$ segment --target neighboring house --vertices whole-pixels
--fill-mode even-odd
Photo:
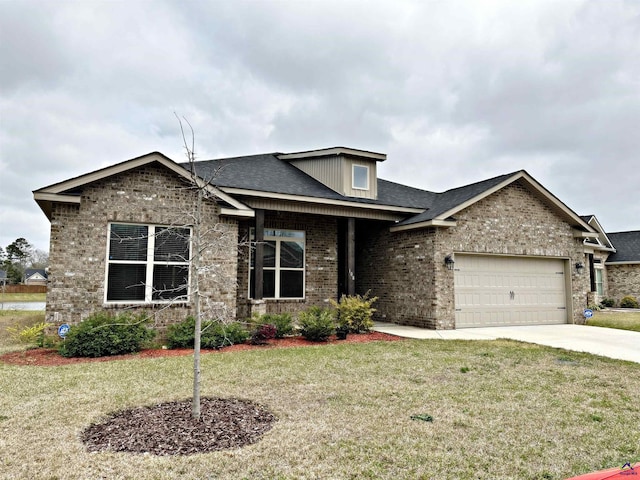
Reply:
[[[24,280],[24,285],[47,285],[47,280],[48,276],[45,269],[33,269],[29,268],[25,269]]]
[[[188,261],[194,238],[191,221],[195,196],[188,186],[208,180],[204,216],[205,243],[216,248],[204,248],[202,263],[211,267],[198,277],[200,293],[213,301],[218,312],[243,320],[255,312],[296,312],[312,305],[325,305],[342,294],[367,293],[376,297],[377,319],[436,329],[489,325],[515,325],[584,322],[583,310],[598,288],[589,272],[611,245],[597,243],[603,234],[586,219],[580,217],[525,171],[517,171],[440,193],[426,191],[377,178],[377,163],[387,160],[384,154],[341,147],[285,154],[278,153],[196,162],[194,180],[188,164],[179,164],[156,152],[36,190],[34,197],[51,222],[49,290],[47,301],[47,322],[78,322],[97,309],[137,308],[154,314],[160,326],[183,319],[192,312],[187,300],[195,288]]]
[[[0,270],[0,285],[6,285],[8,282],[7,274],[6,271],[2,270]]]
[[[615,300],[617,305],[623,297],[629,295],[633,296],[637,299],[640,299],[640,231],[631,231],[627,232],[619,232],[606,234],[615,248],[615,252],[608,256],[606,260],[607,285],[606,296]]]

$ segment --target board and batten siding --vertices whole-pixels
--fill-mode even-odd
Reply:
[[[377,162],[358,158],[351,158],[340,155],[335,157],[314,159],[294,160],[290,162],[294,166],[338,193],[349,197],[377,199]],[[368,166],[369,172],[369,190],[352,189],[352,171],[354,163],[356,165]]]

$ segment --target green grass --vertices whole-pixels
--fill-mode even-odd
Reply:
[[[606,310],[594,312],[594,316],[587,321],[587,325],[635,331],[640,331],[640,312],[634,311],[627,312],[623,311],[611,311]]]
[[[7,302],[44,302],[46,298],[46,293],[5,293],[0,290],[0,303]]]
[[[185,457],[166,457],[111,453],[88,454],[79,440],[80,431],[109,413],[130,407],[191,397],[191,357],[128,360],[57,367],[20,367],[0,364],[0,477],[23,479],[38,478],[235,479],[319,479],[560,479],[640,459],[640,365],[512,341],[469,341],[409,340],[389,343],[343,344],[314,347],[207,354],[202,359],[203,395],[246,398],[265,405],[279,417],[276,425],[257,444],[238,449]]]

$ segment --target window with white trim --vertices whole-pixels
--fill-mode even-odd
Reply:
[[[305,284],[305,232],[299,231],[264,229],[263,258],[263,298],[304,298]],[[255,263],[255,249],[251,250],[249,297],[253,296],[255,279],[254,267]],[[255,239],[255,233],[252,229],[252,239]]]
[[[354,189],[369,190],[369,167],[367,166],[353,164],[352,169],[352,188]]]
[[[191,230],[188,228],[179,228],[162,226],[112,223],[109,227],[109,239],[107,257],[106,289],[105,296],[107,302],[130,303],[144,303],[178,301],[188,300],[189,278],[190,243]]]
[[[603,269],[596,266],[594,269],[596,291],[599,296],[603,296],[604,294],[603,283]]]

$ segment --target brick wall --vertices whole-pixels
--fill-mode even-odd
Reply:
[[[519,181],[487,197],[455,215],[457,226],[448,228],[433,228],[393,233],[382,227],[375,228],[369,223],[358,230],[359,250],[365,252],[365,257],[359,260],[357,274],[358,291],[371,289],[372,295],[379,296],[377,318],[400,323],[438,329],[455,328],[454,273],[443,265],[445,256],[454,253],[468,253],[560,257],[569,259],[572,266],[578,261],[586,262],[581,239],[574,239],[571,227]],[[573,318],[574,322],[583,322],[582,311],[585,307],[589,285],[588,271],[579,274],[571,267]]]
[[[635,265],[623,264],[621,265],[606,265],[607,287],[606,294],[607,298],[611,298],[615,300],[617,306],[624,296],[631,295],[640,301],[640,265]]]
[[[106,253],[108,241],[108,222],[153,224],[171,226],[190,225],[189,212],[193,211],[195,195],[180,178],[162,167],[152,164],[84,186],[80,205],[53,204],[51,231],[49,288],[47,295],[47,321],[55,324],[79,322],[95,311],[105,308],[116,310],[133,308],[137,311],[145,311],[153,315],[157,326],[162,330],[167,324],[182,320],[192,312],[187,304],[165,305],[121,305],[105,304]],[[220,219],[215,203],[206,201],[203,218],[208,219],[206,233],[203,237],[204,250],[202,263],[209,270],[201,276],[200,287],[212,309],[230,317],[235,317],[237,252],[237,224],[234,220]]]
[[[305,300],[279,300],[265,299],[267,313],[281,313],[285,312],[294,313],[313,305],[326,306],[329,298],[336,299],[338,290],[338,233],[337,221],[335,217],[320,216],[287,212],[274,212],[266,211],[265,216],[265,228],[305,231]],[[238,286],[237,295],[238,319],[248,318],[251,314],[249,294],[249,248],[247,241],[251,225],[247,222],[242,224],[239,231],[239,235],[241,247],[238,264]]]

